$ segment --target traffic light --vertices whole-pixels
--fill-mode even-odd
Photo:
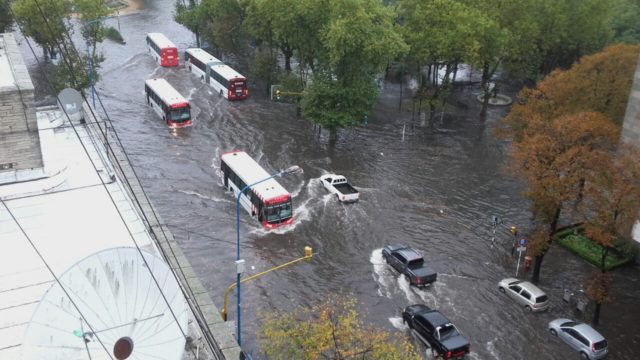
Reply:
[[[512,233],[515,237],[517,234],[517,230],[516,226],[511,226],[510,230],[511,230]]]
[[[305,258],[311,259],[313,253],[312,252],[312,248],[308,246],[305,246],[304,250]]]
[[[276,98],[279,100],[281,97],[281,92],[280,90],[276,90]]]

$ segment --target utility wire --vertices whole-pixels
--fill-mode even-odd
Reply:
[[[74,71],[72,61],[71,63],[69,55],[70,51],[67,47],[64,39],[58,44],[58,48],[63,56],[65,62],[70,70],[73,82],[78,84]],[[143,260],[146,264],[146,260],[143,255],[128,226],[110,193],[106,187],[106,184],[101,180],[102,184],[105,188],[111,200],[120,216]],[[208,329],[208,325],[203,321],[204,317],[199,307],[189,302],[189,305],[202,329]],[[219,347],[216,341],[208,331],[203,331],[211,350],[216,357],[218,357],[218,351]],[[156,278],[148,267],[151,275],[162,296],[174,318],[177,324],[177,317],[169,305],[165,295],[160,288]],[[127,153],[126,153],[118,135],[112,127],[112,134],[114,134],[116,138],[121,150],[129,163],[131,163]],[[51,27],[38,1],[39,0],[34,0],[48,28],[51,32]],[[71,45],[81,62],[83,62],[74,45],[67,28],[64,26],[64,31],[68,38]],[[105,122],[105,132],[103,132],[101,127],[98,126],[105,139],[107,149],[112,149],[108,141],[106,130],[109,124]],[[123,175],[123,177],[130,189],[132,188],[128,178],[125,176],[121,165],[116,159],[115,163]],[[151,206],[151,210],[158,224],[160,224],[160,229],[164,236],[168,239],[155,211]],[[96,93],[97,97],[109,123],[112,122],[111,121],[99,95]],[[81,142],[83,149],[89,158],[96,172],[97,172],[97,168],[93,160],[89,155],[85,145]],[[28,39],[26,39],[32,52],[39,66],[40,63]],[[167,262],[168,262],[168,257],[164,250],[160,245],[158,248]],[[136,194],[132,192],[132,194],[137,205],[142,209],[140,202]],[[69,120],[72,128],[78,137],[80,138],[76,129],[70,119]],[[174,258],[177,259],[174,251],[171,245],[167,242]],[[185,289],[181,286],[179,286],[185,297],[189,298],[188,294],[185,293]],[[85,94],[82,90],[81,94],[85,102],[89,104]],[[150,224],[144,211],[141,211],[142,216],[144,217],[148,224]],[[44,75],[47,83],[52,88],[51,83],[45,73]],[[89,105],[89,109],[96,120],[98,117],[94,114],[93,109]],[[141,187],[144,196],[150,204],[149,198],[146,193]],[[187,340],[187,337],[183,330],[178,323],[178,325],[183,335]],[[136,179],[139,183],[139,179],[132,168],[131,169]],[[193,299],[193,291],[188,284],[186,284],[190,291]],[[186,277],[181,267],[180,270],[185,278],[186,280]],[[69,118],[69,115],[65,111],[65,115]],[[153,230],[151,227],[150,229],[153,234]],[[172,273],[176,270],[172,269]]]
[[[65,294],[75,309],[93,333],[93,328],[81,311],[62,283],[56,275],[26,232],[22,226],[18,221],[11,210],[7,205],[4,200],[0,196],[0,201],[22,233],[52,276]],[[100,344],[109,357],[109,358],[113,360],[112,356],[98,336],[96,334],[96,339]]]

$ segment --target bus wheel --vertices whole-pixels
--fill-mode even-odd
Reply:
[[[224,91],[220,90],[219,95],[222,96],[223,96],[223,92]]]
[[[204,76],[201,76],[201,81],[205,82],[204,81]]]

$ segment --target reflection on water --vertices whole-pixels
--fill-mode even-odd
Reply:
[[[563,359],[575,354],[547,334],[546,323],[559,316],[575,317],[574,311],[561,301],[563,287],[580,288],[591,268],[561,249],[554,248],[544,260],[542,288],[546,290],[555,306],[547,313],[527,314],[497,291],[497,281],[513,273],[516,261],[510,256],[509,234],[498,234],[492,247],[491,216],[498,215],[517,225],[528,224],[527,203],[519,197],[520,186],[501,171],[505,156],[505,145],[494,139],[492,128],[505,109],[492,109],[485,124],[477,122],[477,104],[471,99],[468,109],[444,116],[433,128],[421,126],[417,117],[412,123],[411,112],[398,113],[399,85],[386,82],[379,102],[367,125],[340,131],[337,139],[330,139],[326,131],[319,135],[312,125],[296,116],[294,107],[269,102],[254,88],[248,101],[230,102],[213,93],[183,67],[160,68],[146,52],[144,38],[147,32],[162,31],[182,50],[195,43],[193,35],[177,24],[167,22],[173,8],[172,0],[158,0],[142,13],[121,17],[121,30],[127,42],[126,47],[106,41],[101,49],[107,56],[98,88],[116,128],[152,201],[177,238],[217,305],[221,305],[224,289],[235,280],[235,203],[232,195],[221,186],[218,173],[220,153],[238,149],[248,152],[270,173],[297,163],[305,173],[277,179],[293,196],[294,225],[268,232],[244,211],[240,214],[242,254],[253,274],[301,256],[306,245],[314,247],[313,261],[298,264],[243,286],[243,337],[248,351],[259,356],[259,313],[305,305],[335,293],[353,294],[359,300],[365,321],[392,331],[406,331],[399,317],[404,306],[417,302],[440,309],[472,341],[473,359]],[[604,305],[601,332],[608,337],[612,357],[631,359],[640,348],[640,336],[636,331],[640,315],[632,310],[621,320],[614,310],[617,306],[638,307],[640,295],[635,268],[616,273],[615,286],[619,305]],[[165,124],[149,109],[144,98],[144,81],[151,77],[163,77],[191,102],[194,124],[189,128],[169,132]],[[389,243],[405,243],[423,252],[426,262],[440,273],[437,282],[427,289],[417,289],[383,263],[380,248]],[[324,190],[317,178],[328,172],[343,174],[362,192],[360,202],[345,206]],[[462,99],[473,98],[474,89],[457,89]],[[552,270],[561,272],[563,277],[552,279]]]

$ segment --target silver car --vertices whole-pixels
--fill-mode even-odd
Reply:
[[[546,293],[530,282],[519,280],[515,278],[507,278],[500,281],[498,285],[499,290],[517,301],[520,305],[524,306],[526,310],[535,312],[547,310],[549,306],[548,297]]]
[[[593,360],[602,359],[606,357],[608,353],[608,344],[604,337],[590,326],[583,323],[578,323],[568,319],[559,318],[550,322],[548,328],[552,335],[557,336],[574,349],[579,352],[582,358]]]

